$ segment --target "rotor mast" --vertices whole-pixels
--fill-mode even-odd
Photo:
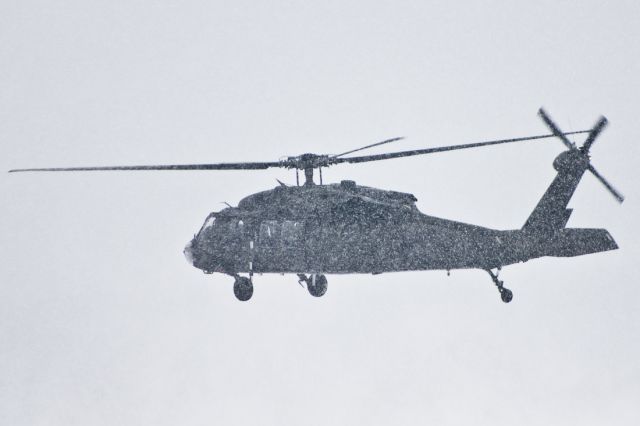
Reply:
[[[314,185],[313,177],[314,171],[313,167],[308,167],[304,169],[305,179],[304,186],[310,186]]]
[[[305,181],[303,186],[311,186],[315,185],[313,178],[315,168],[319,168],[320,178],[320,184],[322,184],[322,176],[321,167],[329,165],[329,156],[325,155],[319,155],[310,153],[306,153],[296,157],[288,157],[285,163],[284,167],[292,168],[296,168],[296,177],[299,169],[304,171]]]

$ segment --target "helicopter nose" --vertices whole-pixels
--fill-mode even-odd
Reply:
[[[194,241],[189,241],[185,247],[183,251],[185,257],[189,263],[193,265],[194,263],[193,242]]]

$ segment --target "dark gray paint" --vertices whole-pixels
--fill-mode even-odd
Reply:
[[[327,274],[374,273],[425,270],[482,269],[488,271],[502,295],[503,284],[491,270],[545,256],[571,257],[617,249],[617,245],[607,230],[565,228],[572,210],[566,208],[585,171],[593,169],[590,163],[589,149],[608,121],[603,116],[594,126],[580,149],[569,141],[541,108],[539,112],[542,119],[569,149],[558,156],[553,163],[557,175],[521,229],[501,231],[426,215],[417,210],[415,195],[360,186],[351,181],[330,185],[315,185],[312,179],[312,165],[320,157],[307,153],[298,159],[307,176],[306,185],[291,187],[282,184],[274,189],[251,195],[242,200],[236,208],[231,207],[210,215],[201,230],[185,248],[187,259],[207,273],[220,272],[236,277],[236,294],[241,273],[288,273],[322,275]],[[620,203],[625,198],[600,176],[606,187]],[[469,143],[465,148],[477,146]]]

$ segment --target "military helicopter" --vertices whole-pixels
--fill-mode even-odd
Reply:
[[[572,211],[566,207],[584,173],[589,170],[620,203],[625,199],[590,163],[589,149],[608,122],[601,116],[592,129],[562,133],[544,110],[540,108],[539,116],[551,130],[550,134],[363,156],[347,156],[353,153],[401,139],[394,138],[335,155],[304,154],[272,162],[256,162],[200,164],[17,169],[9,172],[48,171],[176,170],[258,170],[272,168],[296,169],[296,187],[281,183],[276,188],[246,196],[237,206],[210,213],[200,229],[183,250],[187,260],[205,273],[223,273],[234,278],[233,290],[237,300],[246,301],[253,296],[253,276],[257,273],[294,273],[312,296],[319,297],[327,292],[327,274],[378,274],[387,272],[427,270],[481,269],[488,272],[504,303],[512,301],[513,294],[498,277],[500,269],[505,266],[545,256],[570,257],[617,249],[617,244],[605,229],[565,228]],[[546,138],[556,136],[568,148],[553,161],[557,175],[522,227],[514,230],[496,230],[427,215],[417,210],[415,195],[358,185],[354,181],[344,180],[339,183],[323,184],[322,168],[348,163],[352,164]],[[566,136],[589,133],[582,146],[578,147]],[[305,182],[300,186],[298,170],[304,171]],[[319,172],[319,185],[314,182],[313,175],[316,168]]]

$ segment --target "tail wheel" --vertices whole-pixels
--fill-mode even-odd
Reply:
[[[500,294],[501,299],[504,303],[508,303],[512,301],[513,295],[512,291],[505,287],[504,286],[504,282],[498,279],[497,273],[493,273],[489,268],[485,271],[487,271],[491,277]],[[498,267],[498,272],[500,270]]]
[[[234,283],[233,289],[236,298],[241,301],[247,301],[252,298],[253,292],[253,287],[252,283],[250,279],[246,277],[237,277]]]
[[[310,294],[315,297],[319,297],[323,296],[326,292],[328,288],[328,282],[325,276],[321,274],[315,274],[308,278],[307,284],[307,288]]]

